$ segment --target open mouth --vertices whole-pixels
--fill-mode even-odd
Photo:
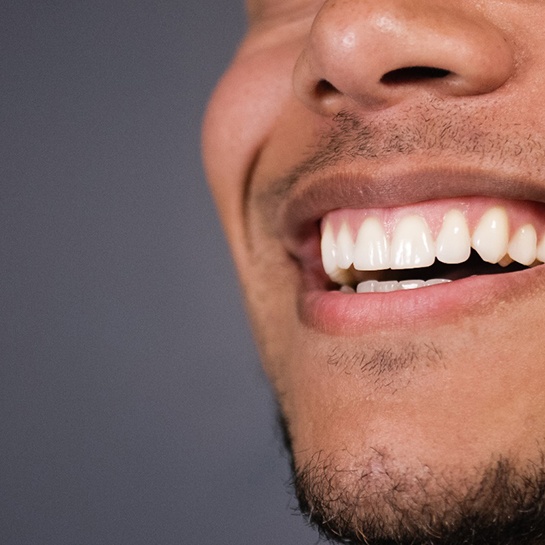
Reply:
[[[321,254],[323,267],[331,282],[329,287],[345,293],[386,293],[401,290],[418,289],[454,281],[476,275],[487,275],[519,271],[545,262],[545,230],[543,209],[535,203],[513,202],[488,202],[476,199],[468,199],[461,202],[425,203],[413,208],[361,210],[344,209],[332,211],[324,216],[321,223]]]
[[[429,267],[396,270],[390,269],[379,271],[358,271],[352,267],[345,272],[344,278],[340,278],[337,282],[333,281],[338,289],[344,293],[384,293],[393,291],[414,289],[446,283],[477,275],[486,275],[520,271],[529,267],[512,261],[509,265],[492,264],[484,262],[476,251],[472,250],[470,256],[465,262],[456,265],[446,264],[436,261]],[[540,263],[536,261],[536,265]]]

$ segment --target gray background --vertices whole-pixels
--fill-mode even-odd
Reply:
[[[199,156],[199,126],[206,99],[243,31],[244,17],[239,1],[197,0],[2,1],[0,9],[0,269],[1,273],[0,350],[0,544],[26,544],[206,544],[298,545],[316,543],[317,537],[293,511],[295,504],[286,485],[288,470],[275,429],[274,405],[259,365],[242,309],[232,265],[203,179]]]

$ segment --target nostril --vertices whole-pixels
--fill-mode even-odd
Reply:
[[[339,92],[335,86],[325,79],[320,79],[316,85],[315,90],[315,94],[318,99],[322,98],[329,95],[334,94]]]
[[[406,67],[390,71],[383,75],[380,81],[387,85],[393,84],[414,83],[424,80],[437,79],[441,79],[446,77],[452,73],[445,69],[423,66],[413,66],[411,67]]]

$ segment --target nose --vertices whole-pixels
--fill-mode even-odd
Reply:
[[[315,19],[307,42],[296,64],[293,77],[295,93],[310,108],[324,115],[334,114],[343,109],[356,106],[371,109],[380,109],[389,107],[419,93],[430,93],[441,96],[470,96],[490,93],[501,87],[513,74],[514,61],[512,48],[501,30],[474,6],[455,0],[327,0]]]

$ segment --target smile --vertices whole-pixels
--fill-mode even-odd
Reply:
[[[417,206],[387,209],[340,209],[326,214],[321,221],[321,255],[323,267],[330,280],[344,293],[380,293],[421,288],[449,282],[470,276],[521,270],[545,262],[545,228],[541,206],[535,203],[469,198],[464,200],[421,203]]]
[[[335,164],[319,173],[305,172],[288,185],[281,179],[256,197],[269,231],[280,242],[293,267],[297,316],[306,327],[333,336],[360,335],[364,332],[382,332],[405,327],[433,328],[477,316],[492,316],[500,308],[520,308],[524,301],[531,301],[537,290],[545,289],[545,192],[539,183],[517,173],[479,170],[466,165],[449,170],[442,169],[433,160],[426,170],[401,169],[394,161],[376,172],[357,161],[342,168]]]

